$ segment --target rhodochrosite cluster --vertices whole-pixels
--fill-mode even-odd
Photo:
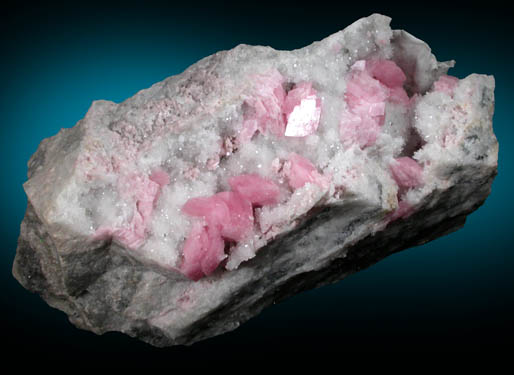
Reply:
[[[348,105],[342,116],[340,132],[342,141],[348,145],[356,143],[362,148],[370,146],[374,144],[380,132],[380,127],[384,124],[386,102],[390,102],[405,106],[409,106],[409,99],[403,87],[406,77],[402,70],[392,61],[386,60],[375,60],[367,61],[361,60],[354,64],[347,83],[346,100]]]
[[[179,270],[194,280],[211,274],[226,257],[232,245],[246,238],[255,223],[254,212],[255,207],[278,204],[280,191],[272,179],[262,177],[256,174],[243,174],[229,179],[230,191],[220,192],[208,197],[191,198],[181,210],[188,215],[203,219],[194,222],[183,248],[183,262]],[[251,142],[252,138],[260,136],[277,137],[304,137],[314,134],[319,126],[321,111],[321,101],[311,82],[299,82],[287,91],[283,88],[287,80],[276,70],[272,70],[269,74],[253,76],[255,90],[246,98],[245,116],[242,129],[239,134],[239,143]],[[340,141],[347,146],[355,144],[362,148],[372,146],[376,141],[384,122],[386,103],[388,102],[408,108],[411,102],[403,86],[406,79],[404,72],[392,60],[361,60],[354,63],[348,76],[346,93],[344,99],[347,105],[341,115],[340,128]],[[405,156],[397,159],[390,164],[391,173],[399,188],[399,207],[388,219],[393,220],[412,214],[411,206],[400,198],[405,189],[416,188],[422,184],[422,167],[413,159]],[[323,176],[309,160],[296,153],[290,153],[284,171],[292,193],[308,183],[314,183],[327,190],[330,184],[330,176]],[[449,91],[457,78],[445,76],[435,83],[435,89]]]
[[[191,216],[203,218],[205,222],[195,222],[183,248],[184,258],[181,269],[186,275],[193,279],[197,279],[205,275],[211,274],[225,257],[225,243],[236,242],[242,240],[254,224],[253,207],[276,203],[279,192],[278,188],[274,183],[255,174],[235,176],[228,181],[232,191],[221,192],[209,197],[201,198],[192,198],[185,204],[182,211]]]
[[[255,208],[279,203],[280,188],[272,179],[253,174],[242,174],[228,179],[231,190],[220,192],[208,197],[197,197],[189,199],[181,209],[187,216],[199,218],[192,221],[191,228],[182,248],[182,261],[178,270],[194,280],[213,273],[235,245],[249,235],[253,235],[252,229],[256,223],[254,216]],[[409,98],[403,86],[407,76],[394,61],[381,59],[358,60],[353,64],[346,79],[345,106],[341,114],[339,128],[340,142],[347,147],[355,145],[362,149],[374,145],[385,121],[386,102],[401,106],[408,112],[416,97]],[[315,133],[319,126],[321,114],[321,100],[311,82],[302,81],[285,90],[287,80],[275,69],[268,74],[252,76],[254,90],[246,96],[244,122],[236,138],[239,146],[259,136],[304,138]],[[136,206],[131,221],[119,227],[99,226],[94,235],[95,239],[113,239],[132,249],[138,248],[145,241],[148,224],[162,187],[170,183],[170,176],[159,167],[148,176],[133,174],[121,175],[118,185],[122,196],[136,196]],[[421,186],[423,170],[421,165],[407,155],[392,161],[390,165],[391,176],[398,185],[398,208],[388,216],[388,221],[408,217],[415,210],[402,197],[407,190]],[[311,161],[292,151],[286,161],[282,173],[287,179],[291,194],[308,183],[314,183],[326,191],[330,185],[330,175],[325,176],[319,173]],[[434,84],[434,90],[451,95],[459,79],[444,74]],[[222,145],[222,153],[227,145]],[[210,168],[218,168],[211,164]]]
[[[205,58],[178,75],[167,78],[119,104],[103,100],[95,101],[84,118],[75,125],[42,142],[29,162],[29,179],[24,185],[29,201],[12,272],[27,289],[40,293],[50,304],[66,312],[74,324],[94,332],[121,331],[160,346],[190,343],[233,329],[266,306],[303,290],[338,280],[398,251],[433,239],[463,226],[465,217],[486,199],[496,172],[498,145],[491,128],[494,103],[494,78],[476,74],[460,79],[446,75],[454,61],[438,62],[425,43],[403,31],[389,28],[390,18],[374,14],[314,44],[294,51],[277,51],[270,47],[241,45]]]

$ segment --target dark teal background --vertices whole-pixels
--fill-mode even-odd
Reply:
[[[235,356],[246,357],[253,353],[278,354],[294,360],[295,354],[310,353],[343,356],[352,351],[495,351],[508,348],[513,332],[514,255],[512,251],[514,202],[512,192],[514,175],[513,112],[513,26],[508,14],[492,2],[486,7],[453,3],[449,8],[416,8],[415,2],[406,7],[398,3],[340,2],[338,7],[318,2],[303,5],[280,2],[166,4],[146,1],[144,6],[127,3],[90,2],[74,6],[42,5],[6,6],[1,29],[1,125],[0,149],[3,165],[1,183],[2,210],[1,223],[3,250],[0,255],[2,284],[3,341],[14,351],[46,355],[61,353],[64,357],[76,358],[86,353],[98,358],[139,361],[144,356],[155,359],[226,360]],[[42,139],[56,134],[60,128],[72,126],[83,117],[93,100],[104,99],[120,102],[156,82],[180,72],[201,58],[223,49],[229,49],[240,43],[270,45],[277,49],[299,48],[321,39],[374,11],[391,16],[393,28],[405,29],[428,43],[439,60],[456,59],[457,65],[450,73],[461,78],[473,72],[494,75],[496,79],[494,129],[500,143],[499,172],[487,202],[469,217],[466,225],[462,230],[422,246],[399,253],[341,282],[302,294],[269,308],[234,332],[187,347],[157,349],[121,334],[111,333],[101,337],[72,327],[64,314],[47,306],[39,297],[24,290],[10,274],[26,202],[22,184],[26,179],[26,163]]]

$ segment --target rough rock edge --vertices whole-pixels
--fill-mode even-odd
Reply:
[[[52,247],[29,203],[25,219],[22,224],[17,253],[13,269],[14,275],[26,289],[38,293],[52,306],[66,312],[71,322],[79,327],[101,334],[110,331],[120,331],[156,346],[188,344],[235,329],[243,322],[256,315],[265,307],[302,291],[338,281],[375,263],[387,256],[404,249],[422,244],[461,228],[465,222],[466,216],[481,205],[490,192],[492,181],[497,173],[492,167],[477,175],[475,168],[469,167],[463,169],[455,185],[444,191],[433,191],[430,201],[445,202],[440,205],[419,211],[406,220],[399,220],[389,225],[386,230],[368,236],[354,244],[345,248],[348,239],[359,225],[366,225],[367,218],[377,213],[359,201],[349,205],[328,208],[289,235],[281,238],[261,250],[260,255],[240,268],[259,268],[265,271],[265,278],[256,278],[239,289],[233,297],[207,313],[182,332],[167,332],[143,319],[128,320],[123,313],[125,308],[130,305],[131,299],[144,286],[141,282],[150,273],[153,278],[162,277],[152,271],[145,270],[128,257],[119,253],[113,248],[101,248],[94,252],[105,252],[103,257],[91,256],[91,269],[97,271],[77,284],[76,290],[64,293],[63,283],[59,266],[52,254]],[[313,250],[321,248],[318,230],[342,216],[349,219],[334,237],[327,238],[327,248],[334,247],[345,250],[319,270],[299,270],[284,277],[284,254],[290,254],[299,247],[306,246],[313,240],[318,241]],[[106,274],[117,275],[106,282],[99,277]],[[93,312],[87,302],[91,299],[95,300]],[[116,283],[122,276],[126,282]],[[367,215],[362,214],[367,209]]]

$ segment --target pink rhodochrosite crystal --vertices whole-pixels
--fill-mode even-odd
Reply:
[[[191,216],[204,218],[208,226],[219,228],[220,235],[230,240],[239,241],[253,224],[253,216],[251,204],[237,192],[222,192],[206,198],[191,198],[184,206],[182,211]]]
[[[307,159],[296,153],[290,153],[287,164],[285,167],[285,173],[288,179],[289,184],[294,190],[303,187],[307,183],[313,183],[323,188],[327,188],[329,184],[329,179],[319,173],[314,165]]]
[[[284,78],[277,70],[273,70],[267,74],[255,75],[252,77],[255,89],[252,95],[247,98],[245,102],[248,107],[243,124],[243,129],[240,134],[240,139],[244,142],[250,140],[256,131],[266,134],[269,133],[276,136],[284,135],[285,127],[282,110],[286,93],[283,87]]]
[[[161,187],[169,184],[170,182],[170,178],[168,174],[164,171],[160,169],[155,169],[149,177],[152,181],[156,182]]]
[[[391,60],[373,60],[365,61],[361,60],[354,64],[347,83],[347,87],[345,96],[347,107],[342,114],[340,124],[340,135],[342,142],[346,145],[357,144],[361,149],[373,145],[376,141],[384,121],[386,102],[389,101],[406,106],[410,101],[403,87],[406,77],[402,70]]]
[[[253,76],[255,90],[253,96],[247,98],[245,102],[247,109],[239,139],[243,142],[248,142],[257,131],[263,134],[270,134],[275,136],[302,137],[315,133],[319,124],[321,112],[321,101],[313,87],[311,82],[300,82],[286,94],[283,87],[284,79],[280,73],[272,70],[269,74]]]
[[[402,105],[406,107],[410,104],[410,100],[405,90],[400,86],[396,87],[393,87],[389,89],[389,98],[388,98],[390,102]]]
[[[365,69],[368,70],[370,75],[377,80],[388,87],[393,88],[402,87],[406,79],[405,75],[401,69],[396,63],[390,60],[381,60],[372,60],[366,61],[365,65]]]
[[[181,210],[189,216],[203,218],[206,224],[201,231],[197,225],[193,227],[187,239],[183,249],[184,255],[184,261],[180,269],[184,274],[193,279],[197,280],[202,277],[200,270],[205,275],[210,275],[224,258],[219,255],[220,241],[238,242],[243,240],[253,226],[254,219],[252,206],[262,206],[276,203],[279,193],[279,188],[271,180],[263,178],[256,174],[246,174],[233,177],[228,181],[232,191],[221,192],[209,197],[190,198]],[[203,257],[208,257],[208,269],[204,266],[202,257],[197,254],[203,254]]]
[[[391,173],[398,186],[405,188],[411,188],[416,187],[421,185],[423,180],[422,181],[423,168],[413,159],[409,157],[401,157],[396,159],[390,166]]]
[[[181,267],[181,271],[192,280],[198,280],[204,276],[209,275],[216,269],[219,264],[226,256],[224,252],[224,242],[216,226],[205,226],[200,222],[195,222],[192,226],[190,233],[184,245],[183,251],[184,255],[184,259]]]
[[[438,80],[434,82],[434,90],[447,93],[449,95],[453,95],[453,91],[456,86],[457,86],[458,82],[458,78],[447,75],[442,75]]]
[[[420,187],[423,183],[423,169],[421,165],[413,159],[409,157],[401,157],[394,160],[389,167],[391,174],[398,186],[398,208],[389,216],[390,222],[402,218],[407,218],[415,211],[413,206],[407,201],[404,195],[409,189]]]
[[[228,240],[239,241],[244,237],[253,224],[253,214],[251,202],[244,197],[240,193],[231,191],[229,192],[221,192],[216,195],[225,202],[228,209],[229,215],[225,222],[219,222],[218,225],[221,229],[221,235]]]
[[[245,174],[229,178],[228,182],[232,190],[238,193],[252,204],[252,205],[261,206],[277,203],[278,197],[280,192],[278,186],[271,180],[263,178],[256,174]]]
[[[97,333],[120,331],[160,346],[190,343],[231,330],[270,304],[301,291],[339,280],[407,247],[423,243],[463,226],[465,217],[485,201],[496,173],[498,146],[491,127],[494,104],[494,78],[476,73],[460,80],[446,75],[454,61],[438,62],[427,45],[403,30],[391,30],[388,17],[375,14],[307,47],[291,51],[277,51],[270,47],[243,45],[206,57],[180,74],[155,84],[120,103],[95,100],[83,120],[43,141],[29,162],[29,180],[23,185],[28,197],[27,213],[21,227],[13,273],[27,289],[38,292],[53,305],[66,312],[74,324]]]
[[[224,199],[222,199],[218,194],[208,197],[202,197],[192,198],[187,201],[181,210],[187,215],[197,217],[203,217],[210,224],[216,226],[220,226],[228,220],[230,216],[229,209]]]

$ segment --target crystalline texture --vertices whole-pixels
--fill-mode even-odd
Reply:
[[[285,136],[298,137],[304,137],[314,133],[318,129],[321,111],[321,101],[318,97],[310,82],[301,82],[288,93],[285,99],[283,111],[286,116],[286,127]]]
[[[203,274],[207,276],[211,274],[225,257],[224,253],[225,241],[239,242],[245,239],[254,223],[252,206],[262,206],[276,203],[279,189],[274,183],[255,174],[235,176],[229,179],[229,183],[233,191],[221,192],[209,197],[190,198],[184,205],[182,211],[190,216],[204,218],[205,225],[194,224],[183,248],[184,261],[180,270],[187,276],[195,280],[199,279]],[[208,267],[205,266],[205,259],[208,259]]]
[[[462,79],[446,75],[453,62],[437,62],[426,44],[404,31],[389,29],[390,18],[376,14],[359,21],[317,43],[295,51],[277,51],[267,47],[242,45],[203,59],[178,76],[169,77],[119,104],[96,100],[82,121],[42,142],[29,162],[28,180],[24,185],[29,205],[21,229],[13,273],[23,286],[40,294],[51,305],[65,311],[76,326],[98,333],[117,330],[160,346],[190,343],[234,329],[266,306],[301,291],[341,279],[397,251],[434,239],[462,227],[466,216],[483,203],[489,193],[497,166],[498,145],[492,130],[494,77],[474,74]]]
[[[409,99],[403,87],[406,77],[402,70],[392,60],[381,60],[358,61],[352,66],[345,93],[347,108],[341,116],[340,133],[342,142],[346,145],[357,144],[362,148],[373,145],[379,136],[384,120],[386,101],[407,106],[409,103]]]

